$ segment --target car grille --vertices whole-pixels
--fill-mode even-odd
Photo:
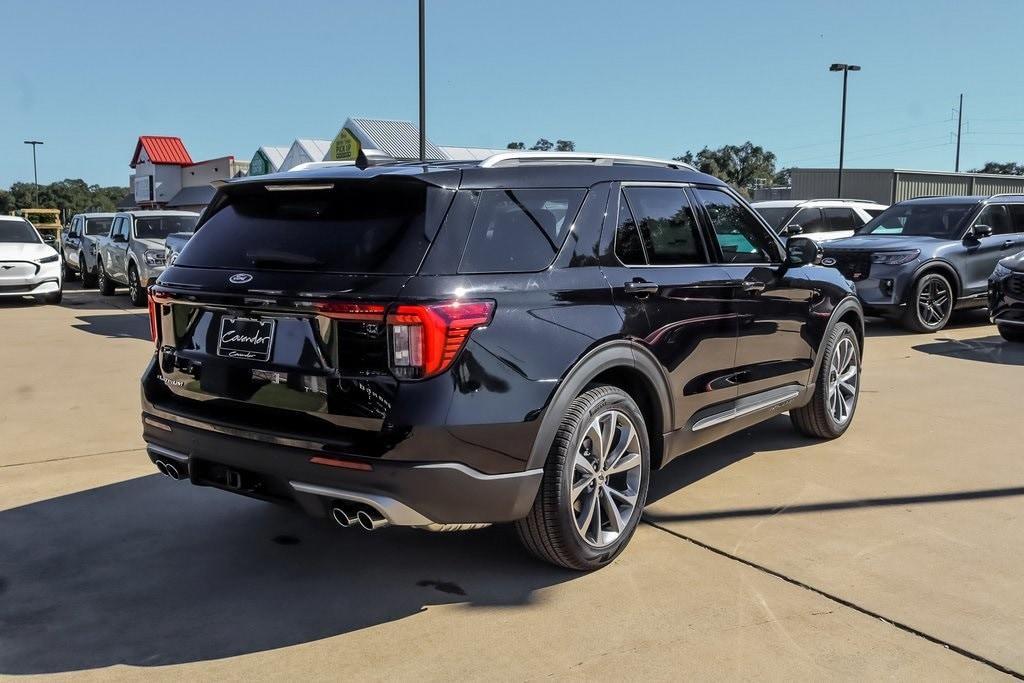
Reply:
[[[0,294],[26,293],[32,291],[35,287],[35,285],[0,285]]]
[[[1005,287],[1008,293],[1015,297],[1024,299],[1024,274],[1014,274],[1005,280]]]
[[[824,263],[836,268],[849,280],[858,281],[867,278],[870,273],[872,252],[831,251],[826,250],[824,256]],[[835,260],[833,264],[829,259]]]

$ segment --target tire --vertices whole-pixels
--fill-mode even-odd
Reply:
[[[139,307],[147,305],[147,290],[140,282],[135,264],[129,264],[128,272],[129,292],[129,296],[131,303],[135,306]]]
[[[55,293],[47,295],[43,298],[43,303],[50,305],[60,304],[62,300],[62,290]]]
[[[927,333],[941,330],[948,324],[954,308],[953,288],[947,276],[936,272],[925,274],[915,282],[901,321],[906,329],[919,333]]]
[[[112,296],[115,292],[115,287],[114,282],[110,279],[105,270],[102,260],[98,260],[97,264],[98,274],[98,285],[99,291],[102,296]]]
[[[80,271],[83,288],[91,288],[97,286],[97,278],[96,274],[89,271],[87,266],[87,262],[85,259],[84,253],[80,253],[79,256]]]
[[[791,421],[796,429],[807,436],[832,440],[842,435],[852,422],[859,398],[860,382],[860,350],[853,330],[847,323],[839,322],[833,328],[822,351],[822,362],[818,373],[815,390],[810,402],[803,406],[789,411]],[[836,380],[851,369],[853,373],[844,383]]]
[[[65,255],[61,252],[62,274],[62,282],[71,281],[77,279],[77,272],[68,267],[67,261]]]
[[[999,333],[1005,341],[1017,343],[1024,343],[1024,327],[1013,327],[1006,325],[996,325]]]
[[[645,422],[636,402],[625,392],[614,386],[597,386],[588,389],[571,403],[557,432],[547,458],[540,489],[528,516],[514,523],[518,537],[526,549],[542,560],[565,568],[583,571],[595,570],[611,562],[626,546],[640,520],[647,494],[650,468],[650,446]],[[592,429],[595,424],[612,437],[608,448],[602,449],[594,445],[600,434]],[[572,490],[574,484],[581,485],[575,499]],[[615,463],[628,466],[614,473]],[[580,459],[587,467],[577,464]]]

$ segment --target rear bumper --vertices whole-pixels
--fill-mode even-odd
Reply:
[[[301,448],[266,443],[175,422],[166,416],[143,411],[143,434],[151,462],[174,463],[178,472],[196,485],[209,486],[273,502],[295,504],[314,517],[326,516],[335,501],[351,501],[373,506],[393,525],[427,527],[439,525],[478,524],[512,521],[526,516],[536,496],[543,471],[539,469],[501,474],[486,474],[457,462],[394,462],[330,455]],[[336,465],[312,462],[313,457],[336,461]]]

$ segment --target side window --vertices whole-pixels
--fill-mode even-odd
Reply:
[[[639,230],[625,197],[620,192],[619,201],[619,208],[615,239],[615,254],[624,265],[635,265],[639,266],[646,265],[646,257],[644,253]]]
[[[1024,233],[1024,204],[1013,204],[1007,206],[1010,216],[1012,233]]]
[[[851,208],[838,208],[824,208],[823,212],[830,231],[840,231],[855,230],[863,224]]]
[[[550,189],[484,190],[479,193],[479,201],[459,270],[460,273],[514,272],[532,272],[542,270],[550,265],[564,242],[585,195],[585,189]]]
[[[882,214],[886,209],[865,209],[866,212],[872,219]]]
[[[776,242],[768,234],[766,230],[748,210],[732,197],[723,191],[702,188],[696,190],[696,194],[707,210],[725,263],[768,263],[781,260],[782,256]]]
[[[677,265],[706,263],[707,259],[696,218],[683,189],[671,187],[627,187],[623,191],[639,232],[647,262],[652,265]]]
[[[802,233],[813,233],[824,232],[827,230],[819,208],[803,208],[791,219],[787,225],[800,225]]]
[[[976,225],[987,225],[991,227],[994,235],[1008,234],[1013,232],[1006,206],[1002,205],[988,205],[983,209],[974,223]]]

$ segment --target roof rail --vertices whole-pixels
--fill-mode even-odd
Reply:
[[[597,165],[614,165],[615,163],[664,167],[678,169],[696,170],[692,165],[679,161],[618,154],[515,150],[491,155],[480,162],[479,167],[484,168],[517,165],[524,163],[540,163],[587,162]]]
[[[812,198],[814,199],[802,200],[803,201],[834,201],[857,202],[869,203],[876,204],[880,204],[876,200],[856,198]]]
[[[990,200],[999,197],[1015,197],[1024,196],[1024,189],[1020,192],[1006,193],[999,193],[991,195],[986,199]]]

